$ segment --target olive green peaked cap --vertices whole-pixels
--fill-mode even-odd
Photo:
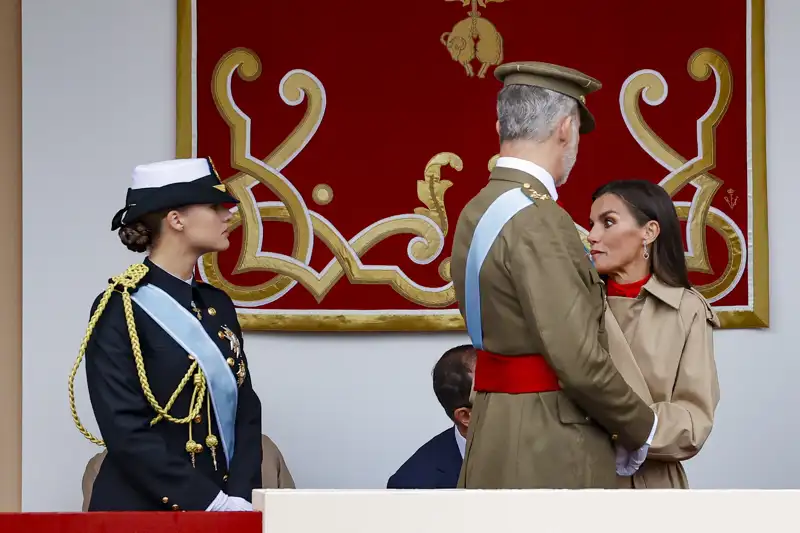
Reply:
[[[506,85],[525,85],[541,87],[560,93],[578,100],[581,123],[579,132],[583,134],[591,132],[595,127],[595,119],[586,106],[586,96],[600,89],[602,85],[598,80],[576,70],[570,68],[542,62],[513,62],[498,66],[495,70],[495,77]]]

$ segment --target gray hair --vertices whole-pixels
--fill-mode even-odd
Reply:
[[[566,117],[574,117],[577,126],[578,112],[578,105],[576,100],[563,94],[540,87],[525,85],[512,84],[503,88],[498,95],[497,108],[497,114],[500,126],[500,141],[530,140],[538,142],[543,142],[552,136],[561,120]]]

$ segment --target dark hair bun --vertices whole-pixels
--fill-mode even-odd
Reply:
[[[145,252],[151,244],[151,233],[142,222],[137,222],[133,224],[121,227],[118,232],[119,237],[122,243],[130,250],[137,253]]]

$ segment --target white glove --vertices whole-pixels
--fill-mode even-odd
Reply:
[[[617,446],[616,451],[616,471],[619,476],[631,476],[635,474],[646,459],[649,445],[645,444],[637,450],[633,452],[629,452],[621,447]]]
[[[619,476],[630,476],[634,475],[645,461],[647,457],[648,451],[654,437],[658,423],[658,417],[654,412],[654,422],[647,440],[645,444],[633,452],[629,452],[625,449],[618,446],[616,448],[616,471]]]
[[[251,503],[244,499],[239,497],[235,497],[228,496],[227,502],[225,506],[224,511],[254,511]]]
[[[230,497],[221,490],[206,510],[214,512],[229,511],[253,511],[252,505],[244,499],[239,497]]]

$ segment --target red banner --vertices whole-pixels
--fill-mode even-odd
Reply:
[[[236,513],[176,512],[84,512],[82,513],[0,513],[0,530],[9,533],[173,533],[225,533],[233,531],[240,533],[260,533],[262,529],[262,512]]]
[[[484,185],[497,150],[495,103],[500,84],[493,75],[498,63],[519,60],[545,61],[575,68],[601,80],[604,87],[586,102],[598,121],[596,130],[582,139],[578,162],[560,197],[579,227],[588,219],[592,191],[609,180],[632,177],[653,180],[670,192],[685,228],[686,254],[692,280],[717,309],[725,327],[760,327],[768,324],[768,273],[764,123],[764,0],[677,0],[657,5],[639,1],[546,3],[517,0],[428,0],[399,4],[371,1],[349,2],[203,2],[179,0],[178,157],[211,156],[222,178],[241,203],[236,209],[230,250],[201,258],[198,276],[226,290],[235,302],[246,329],[331,330],[439,330],[463,328],[448,269],[452,234],[461,208]]]

